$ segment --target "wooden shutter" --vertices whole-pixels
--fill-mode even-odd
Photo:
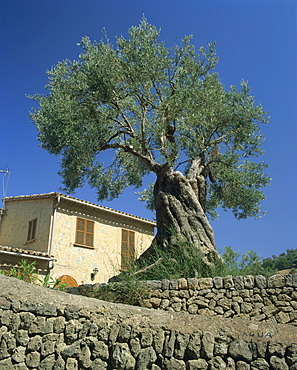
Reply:
[[[29,221],[28,228],[27,241],[31,241],[35,239],[36,235],[37,221],[37,217],[36,219]]]
[[[122,233],[121,254],[121,269],[126,271],[128,267],[132,265],[135,259],[135,234],[133,231],[125,230],[123,228]]]
[[[93,247],[94,231],[94,221],[92,221],[80,218],[77,218],[76,235],[75,245],[76,244],[81,245],[89,247]]]

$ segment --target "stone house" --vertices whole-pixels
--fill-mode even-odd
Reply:
[[[155,223],[149,220],[59,193],[54,192],[45,194],[11,197],[4,198],[4,207],[1,211],[0,230],[0,268],[8,268],[23,259],[34,261],[40,275],[50,274],[53,278],[67,277],[67,281],[71,281],[75,284],[101,283],[106,282],[109,278],[126,269],[128,265],[149,247],[153,239]]]

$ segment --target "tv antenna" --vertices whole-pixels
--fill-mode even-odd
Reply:
[[[2,203],[3,209],[4,207],[4,200],[6,196],[8,187],[9,179],[10,175],[10,171],[7,165],[6,165],[5,169],[0,169],[0,173],[2,173],[2,192],[3,196]]]

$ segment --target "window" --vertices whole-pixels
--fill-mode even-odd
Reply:
[[[76,235],[75,244],[88,247],[93,248],[94,232],[94,221],[90,221],[82,218],[77,218],[76,231]]]
[[[126,271],[128,267],[134,262],[135,258],[135,234],[133,231],[123,230],[122,231],[121,254],[121,269]]]
[[[35,240],[36,234],[37,218],[36,219],[29,221],[28,229],[27,242]]]

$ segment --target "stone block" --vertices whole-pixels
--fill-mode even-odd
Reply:
[[[191,360],[187,361],[186,366],[187,366],[187,370],[207,370],[208,368],[208,364],[206,360],[202,359],[198,359],[196,360]]]
[[[223,288],[223,278],[221,277],[214,277],[213,280],[214,287],[217,289],[219,289]]]
[[[272,369],[283,370],[289,370],[289,368],[287,364],[286,363],[284,358],[280,358],[276,356],[272,356],[270,359],[270,366]]]
[[[136,369],[141,370],[143,370],[150,369],[153,363],[157,360],[157,356],[156,353],[152,347],[146,347],[148,348],[141,349],[139,354],[137,358]]]
[[[38,352],[34,351],[35,352],[30,352],[26,355],[26,359],[25,361],[26,365],[30,368],[37,368],[39,366],[40,362],[40,354]]]
[[[223,285],[225,289],[229,289],[234,288],[233,276],[232,275],[228,275],[228,276],[223,277]]]
[[[285,280],[283,275],[279,274],[272,276],[267,279],[267,284],[268,288],[283,288],[285,285]]]
[[[247,342],[246,342],[242,339],[240,338],[234,341],[229,345],[228,354],[230,356],[234,359],[237,360],[252,361],[252,353]]]
[[[268,345],[268,350],[269,356],[273,356],[274,355],[278,357],[283,357],[285,353],[286,348],[284,344],[272,342],[269,342]]]
[[[162,299],[161,303],[159,308],[163,310],[165,310],[168,306],[169,308],[170,303],[169,299]]]
[[[161,280],[161,288],[164,292],[164,290],[169,290],[169,281],[168,279],[165,279]]]
[[[257,288],[264,289],[267,287],[267,280],[265,276],[261,275],[257,275],[256,277],[255,275],[255,285]]]
[[[213,357],[215,340],[214,337],[213,333],[207,331],[203,333],[201,340],[201,357],[207,360],[209,360]]]
[[[213,279],[211,278],[200,278],[199,281],[199,287],[201,290],[206,289],[211,289],[213,286]]]
[[[17,330],[17,333],[16,331],[15,336],[17,343],[18,344],[22,346],[27,346],[28,343],[30,339],[27,331],[25,330],[19,329],[21,330]]]
[[[178,333],[176,336],[175,346],[174,353],[174,357],[178,359],[183,359],[185,354],[186,349],[189,342],[189,334],[184,334]]]
[[[238,361],[236,364],[236,370],[250,370],[250,365],[243,361]]]
[[[130,352],[129,347],[127,343],[116,343],[112,346],[111,355],[111,363],[114,369],[120,369],[133,370],[135,367],[136,360],[135,359]]]
[[[181,279],[178,279],[178,289],[187,289],[188,287],[188,283],[187,279],[183,278],[179,278]]]
[[[171,304],[172,309],[176,312],[180,312],[181,311],[183,306],[181,302],[176,302]]]
[[[41,305],[36,308],[36,314],[42,316],[46,316],[50,317],[57,316],[57,308],[55,306],[49,305]]]
[[[199,280],[200,279],[194,278],[188,278],[187,280],[188,288],[194,290],[196,290],[198,288]]]
[[[139,338],[132,338],[130,341],[129,346],[131,353],[135,359],[139,354],[141,349],[140,340]]]
[[[253,289],[254,287],[254,276],[250,275],[245,275],[247,276],[243,276],[244,286],[247,289]]]
[[[196,314],[198,310],[198,305],[194,303],[192,305],[191,303],[188,307],[187,311],[191,314]]]
[[[15,363],[23,363],[25,360],[26,356],[25,351],[26,353],[26,347],[22,346],[17,346],[19,347],[16,347],[11,357],[12,359]]]
[[[66,307],[64,311],[67,321],[68,320],[74,319],[78,319],[79,317],[79,311],[77,307],[70,305]]]
[[[295,273],[296,274],[292,274],[292,285],[295,289],[297,286],[297,274]]]
[[[253,307],[254,306],[250,303],[242,303],[241,306],[241,312],[245,314],[246,314],[252,311]]]
[[[285,324],[289,322],[290,321],[290,317],[288,313],[280,311],[280,312],[275,315],[277,316],[275,316],[278,323]]]
[[[15,368],[13,364],[12,363],[10,358],[8,358],[6,359],[0,360],[0,369],[3,370],[14,370]]]
[[[151,307],[156,308],[154,309],[159,308],[160,305],[162,300],[159,298],[150,298]]]
[[[78,370],[78,361],[76,359],[72,358],[67,358],[66,365],[66,370]]]
[[[263,358],[259,358],[261,359],[257,359],[251,362],[251,366],[250,369],[253,370],[268,370],[270,369],[269,365],[265,359]]]
[[[198,359],[202,356],[200,356],[201,344],[201,338],[200,333],[194,333],[190,335],[189,343],[186,350],[186,358],[188,355],[188,358],[193,359]]]
[[[20,306],[20,311],[22,311],[34,313],[36,312],[37,304],[32,302],[23,302]]]
[[[173,358],[169,359],[165,358],[162,362],[162,369],[167,370],[186,370],[186,366],[184,362],[184,361]],[[143,370],[146,369],[148,368],[143,368]]]
[[[228,344],[223,342],[221,344],[221,342],[219,343],[215,343],[214,346],[214,355],[217,356],[225,356],[227,354],[228,350]]]
[[[163,351],[164,346],[165,338],[164,330],[163,330],[159,329],[161,330],[156,330],[153,335],[153,347],[155,350],[157,354],[161,354]]]
[[[279,310],[275,305],[271,304],[271,305],[263,307],[263,309],[262,310],[265,315],[267,315],[268,318],[278,313],[279,311]]]
[[[172,279],[170,280],[169,281],[169,288],[167,289],[172,290],[177,290],[178,288],[178,280],[176,279]]]
[[[223,359],[219,356],[217,356],[213,358],[209,361],[209,369],[212,370],[226,370],[226,364]]]

